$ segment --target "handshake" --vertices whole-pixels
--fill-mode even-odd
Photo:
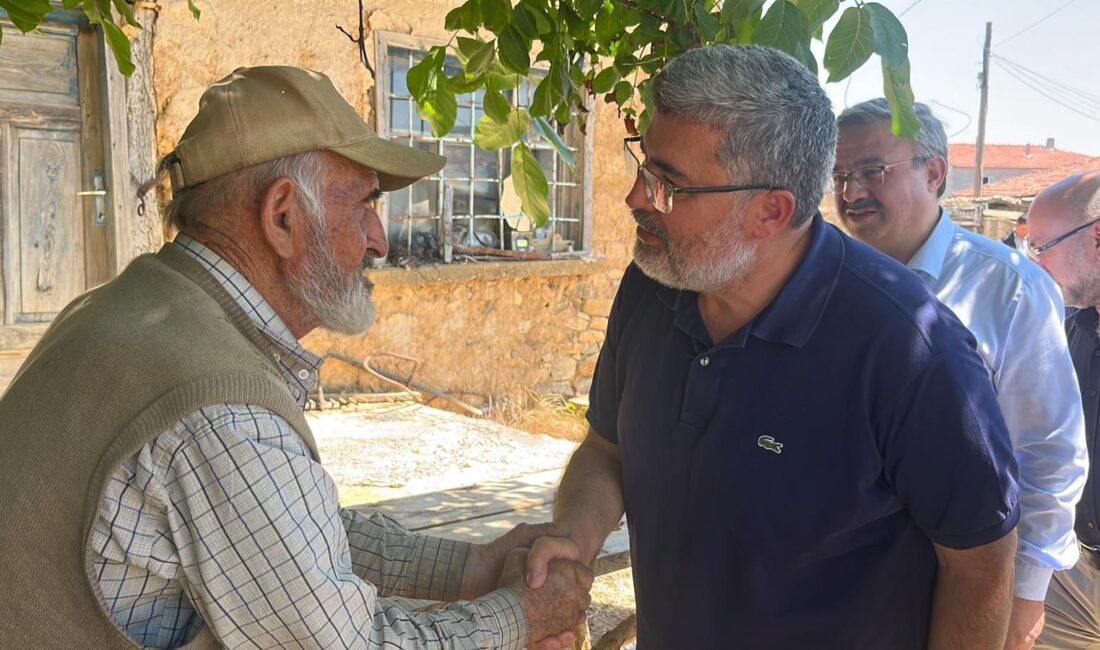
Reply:
[[[536,650],[559,650],[571,647],[579,637],[579,632],[586,621],[586,611],[591,601],[589,592],[594,579],[593,572],[583,563],[592,559],[583,557],[578,545],[555,523],[533,525],[522,524],[488,544],[472,546],[460,590],[460,598],[474,598],[499,588],[510,589],[516,593],[522,605],[528,624],[528,648]]]

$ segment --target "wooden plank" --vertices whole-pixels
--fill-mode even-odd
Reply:
[[[80,88],[82,169],[81,174],[81,190],[95,190],[94,179],[97,172],[104,173],[102,99],[99,70],[98,36],[94,30],[82,30],[77,34],[78,66]],[[94,196],[86,196],[81,201],[82,216],[85,241],[85,265],[86,289],[106,282],[109,278],[109,228],[104,224],[97,224],[97,205],[106,206],[106,199],[99,200]]]
[[[366,512],[381,512],[395,519],[408,529],[415,531],[502,514],[521,509],[552,503],[561,470],[552,470],[499,481],[489,481],[478,485],[384,501],[374,504],[364,504],[351,507]]]
[[[78,103],[75,28],[53,25],[37,34],[22,34],[8,21],[0,21],[4,33],[3,46],[0,50],[0,102],[14,102],[28,104],[48,104],[74,106]]]
[[[15,204],[18,215],[12,221],[18,230],[19,262],[16,269],[19,274],[19,291],[15,317],[20,322],[44,322],[49,320],[73,298],[83,292],[85,287],[83,210],[78,195],[81,163],[78,132],[63,127],[56,129],[14,129],[18,198]]]
[[[140,251],[135,245],[133,213],[136,200],[133,190],[132,170],[129,158],[129,127],[127,119],[127,81],[110,57],[102,56],[100,60],[100,72],[103,76],[106,101],[107,120],[104,134],[105,157],[107,161],[108,215],[111,231],[111,256],[108,267],[112,277],[120,273]],[[107,51],[102,30],[97,29],[100,50]]]
[[[26,324],[20,325],[0,326],[0,352],[7,350],[31,350],[49,326],[45,324]]]

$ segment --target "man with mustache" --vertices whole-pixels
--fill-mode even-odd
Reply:
[[[0,646],[7,648],[221,647],[384,648],[559,648],[573,641],[589,601],[590,570],[566,559],[553,564],[547,585],[533,591],[523,579],[523,550],[536,536],[555,533],[552,526],[521,526],[491,543],[474,545],[409,533],[391,519],[339,508],[334,480],[323,469],[302,410],[322,360],[302,347],[298,340],[318,326],[353,335],[367,330],[374,316],[370,282],[362,273],[387,252],[387,240],[376,210],[378,196],[441,170],[444,158],[379,138],[322,74],[292,67],[270,66],[239,69],[207,90],[177,147],[164,161],[174,193],[166,212],[180,234],[156,254],[139,257],[115,280],[77,299],[62,312],[30,355],[0,403]],[[389,595],[447,600],[472,599],[437,611],[411,613],[380,597]]]
[[[997,400],[1007,425],[1019,465],[1021,513],[1012,618],[1005,648],[1031,648],[1043,624],[1043,603],[1053,571],[1071,568],[1079,555],[1073,529],[1074,508],[1085,482],[1087,455],[1080,395],[1062,327],[1063,303],[1051,279],[1017,251],[957,226],[937,202],[945,187],[948,146],[943,126],[924,103],[915,105],[921,128],[917,142],[904,140],[892,135],[890,107],[885,99],[875,99],[846,109],[838,118],[839,137],[833,183],[838,213],[852,235],[911,268],[974,334],[981,357],[997,391]]]
[[[1094,460],[1097,434],[1100,427],[1100,272],[1100,170],[1067,177],[1038,194],[1029,210],[1029,255],[1061,285],[1066,304],[1077,309],[1065,322],[1068,342],[1082,393],[1088,445]],[[1055,573],[1046,599],[1046,624],[1036,646],[1045,650],[1100,647],[1100,529],[1100,483],[1097,479],[1097,464],[1091,464],[1083,496],[1078,504],[1075,529],[1081,548],[1080,558],[1072,569]]]
[[[1007,622],[1017,513],[1014,461],[994,393],[966,329],[902,266],[825,224],[817,210],[835,153],[836,127],[830,104],[818,81],[802,64],[770,47],[722,45],[691,50],[670,62],[653,81],[653,118],[642,138],[627,138],[627,161],[635,182],[625,200],[638,223],[633,262],[621,281],[591,392],[588,435],[568,464],[555,503],[555,520],[570,537],[538,539],[528,556],[529,585],[541,585],[548,557],[593,558],[626,509],[637,603],[639,648],[867,649],[1000,648]]]

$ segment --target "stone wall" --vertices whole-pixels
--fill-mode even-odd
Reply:
[[[304,339],[307,347],[319,353],[337,352],[358,358],[383,352],[416,357],[421,362],[413,378],[478,403],[492,396],[520,397],[531,390],[569,395],[586,395],[618,280],[630,257],[634,225],[622,201],[631,184],[622,165],[623,122],[599,100],[595,111],[592,204],[594,261],[514,262],[445,265],[403,269],[391,268],[372,271],[379,314],[375,325],[366,336],[345,337],[319,331]],[[204,14],[198,23],[191,17],[185,0],[162,1],[154,41],[158,155],[168,153],[197,109],[199,96],[209,84],[241,66],[284,63],[322,70],[369,122],[373,106],[372,77],[359,62],[357,48],[334,27],[339,24],[354,33],[358,27],[356,0],[307,0],[260,3],[244,0],[199,1]],[[381,0],[368,5],[368,28],[445,39],[443,20],[447,11],[461,3],[424,0]],[[322,376],[326,389],[387,390],[347,364],[329,360]],[[373,38],[367,48],[374,64]]]

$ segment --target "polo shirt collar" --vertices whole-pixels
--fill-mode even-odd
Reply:
[[[805,255],[794,272],[769,306],[741,330],[722,343],[743,347],[748,336],[801,348],[813,334],[827,306],[843,266],[845,251],[843,236],[817,213],[812,220],[810,244]],[[657,291],[657,296],[667,307],[677,312],[676,324],[686,333],[701,340],[709,340],[697,304],[698,293],[678,290],[661,285]]]
[[[940,217],[933,231],[907,264],[910,269],[929,278],[933,281],[938,280],[953,241],[957,227],[946,210],[940,208]]]

